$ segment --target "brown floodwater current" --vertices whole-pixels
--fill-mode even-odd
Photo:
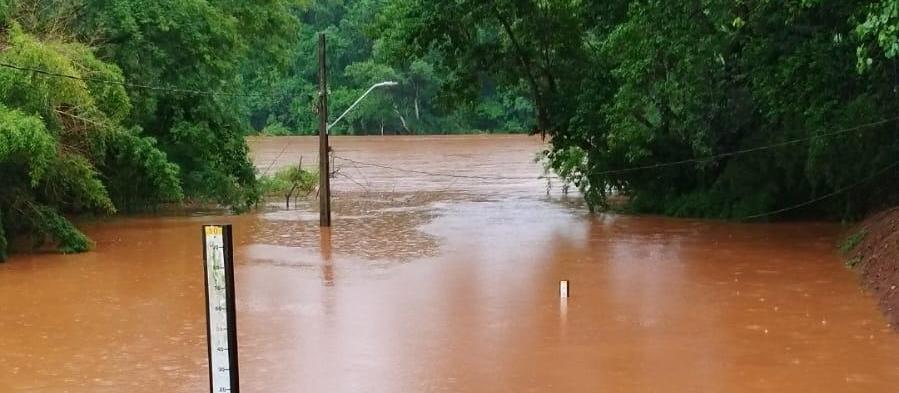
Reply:
[[[95,251],[79,255],[19,254],[0,266],[0,392],[205,392],[208,384],[200,226],[206,223],[234,224],[241,380],[243,392],[896,392],[899,385],[899,334],[895,334],[834,249],[841,227],[825,223],[742,224],[713,221],[587,213],[576,195],[564,196],[555,183],[549,192],[534,154],[545,148],[539,139],[520,136],[467,136],[459,137],[332,137],[336,159],[334,228],[320,232],[315,202],[303,201],[289,211],[277,200],[259,211],[241,216],[199,212],[175,217],[122,217],[81,225],[97,244]],[[315,166],[316,140],[308,138],[250,139],[256,166],[272,171],[299,161]],[[563,279],[571,280],[571,298],[560,301],[557,287]]]

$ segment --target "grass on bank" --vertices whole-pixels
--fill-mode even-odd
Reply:
[[[846,265],[853,269],[860,262],[863,258],[859,255],[849,257],[849,254],[858,247],[868,234],[868,229],[863,229],[845,238],[839,245],[839,249],[843,255],[847,256]]]

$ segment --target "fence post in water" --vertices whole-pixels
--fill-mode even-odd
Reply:
[[[330,178],[329,157],[330,149],[328,139],[328,101],[327,78],[326,55],[326,43],[324,33],[320,33],[318,46],[319,66],[319,83],[320,87],[318,112],[320,117],[319,128],[320,149],[319,153],[320,197],[320,227],[331,227],[330,184]]]
[[[209,364],[210,388],[212,393],[239,393],[239,379],[237,350],[236,313],[233,268],[233,252],[232,229],[230,225],[208,225],[203,227],[203,251],[206,297],[207,335]]]
[[[560,298],[568,298],[569,296],[569,281],[567,280],[562,280],[564,281],[560,281]]]

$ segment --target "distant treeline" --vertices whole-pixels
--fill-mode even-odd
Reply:
[[[299,39],[288,55],[292,62],[287,75],[276,82],[259,87],[261,92],[271,88],[272,95],[250,101],[253,128],[260,133],[270,135],[308,135],[318,132],[318,116],[311,110],[318,90],[317,35],[323,31],[327,36],[330,98],[329,109],[334,119],[346,109],[373,84],[384,81],[398,81],[398,86],[374,91],[334,129],[333,133],[358,135],[388,133],[416,134],[490,132],[526,132],[532,130],[534,119],[532,102],[526,98],[527,91],[516,86],[499,85],[486,73],[466,82],[477,89],[476,93],[459,100],[449,100],[441,87],[457,82],[452,75],[441,72],[438,62],[442,59],[428,54],[393,63],[388,56],[392,42],[382,37],[383,30],[376,24],[388,2],[384,0],[320,0],[306,7],[293,9],[299,21]]]
[[[614,191],[630,196],[629,209],[673,215],[736,218],[767,218],[793,215],[820,218],[855,218],[899,200],[899,0],[658,1],[391,0],[378,17],[379,47],[393,65],[407,65],[424,58],[444,77],[442,95],[463,103],[477,98],[486,86],[525,92],[535,109],[536,127],[552,136],[552,147],[546,155],[548,165],[580,188],[592,208],[606,207],[607,194]]]

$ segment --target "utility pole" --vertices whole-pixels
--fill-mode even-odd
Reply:
[[[324,33],[319,33],[318,53],[319,59],[319,84],[320,88],[318,113],[320,117],[319,132],[320,149],[319,154],[320,190],[320,227],[331,227],[330,183],[330,176],[329,159],[330,148],[328,140],[328,100],[327,79],[326,56],[326,43]]]

